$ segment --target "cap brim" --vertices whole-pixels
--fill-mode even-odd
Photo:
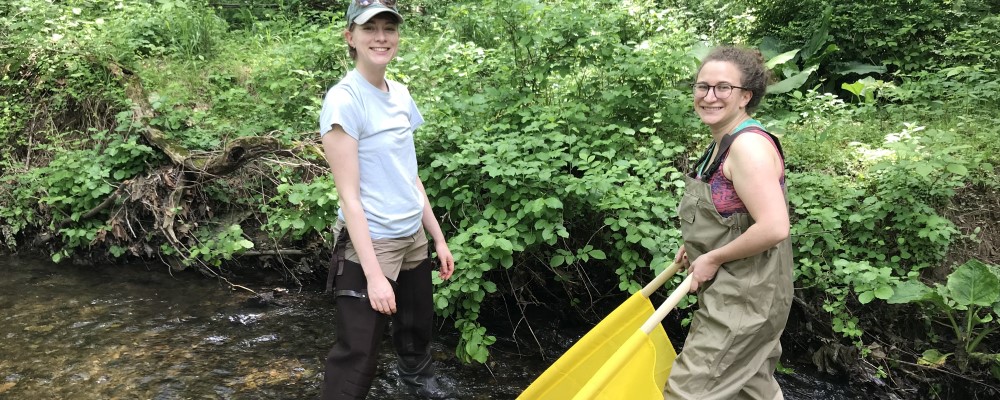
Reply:
[[[370,9],[366,10],[356,17],[353,22],[357,24],[362,24],[366,23],[373,17],[381,13],[389,13],[394,15],[399,21],[401,24],[403,21],[403,17],[397,12],[393,10],[388,8],[378,7],[370,7]]]

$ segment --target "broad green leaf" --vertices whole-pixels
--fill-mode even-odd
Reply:
[[[984,264],[977,260],[970,260],[958,268],[948,277],[947,288],[951,298],[958,304],[962,306],[976,305],[986,307],[990,307],[1000,299],[1000,279]]]
[[[814,65],[799,73],[793,76],[771,85],[767,88],[767,92],[771,94],[785,93],[796,89],[802,86],[808,79],[810,75],[818,69],[818,65]]]
[[[883,74],[887,71],[887,67],[857,62],[851,62],[835,69],[834,72],[844,75],[855,73],[853,74],[865,75],[870,73]]]
[[[853,83],[842,83],[841,88],[848,91],[856,96],[860,97],[865,87],[864,83],[858,82]]]
[[[811,59],[830,38],[829,34],[830,24],[832,13],[832,5],[828,5],[824,8],[822,21],[818,29],[815,30],[803,49],[802,56],[803,59]]]
[[[925,177],[934,172],[934,167],[931,165],[926,163],[922,163],[918,165],[917,165],[915,169],[918,174]]]
[[[895,289],[893,294],[886,301],[890,304],[904,304],[923,301],[930,301],[935,294],[933,290],[926,285],[918,281],[907,281],[899,284]]]
[[[928,366],[932,368],[937,368],[943,366],[947,359],[951,354],[951,353],[944,354],[935,349],[930,349],[923,352],[922,356],[916,361],[920,365]]]
[[[486,247],[490,247],[495,243],[496,239],[497,238],[491,235],[486,235],[484,236],[480,236],[477,240],[482,246]]]
[[[794,58],[801,49],[796,49],[778,55],[768,60],[765,65],[769,69],[774,69],[775,66],[783,64]]]
[[[787,46],[777,38],[773,36],[764,36],[757,47],[765,57],[767,60],[778,56]]]
[[[550,267],[558,267],[564,264],[565,262],[565,257],[560,255],[556,255],[558,256],[553,256],[550,260],[550,264],[549,262]]]
[[[948,164],[946,168],[947,168],[948,172],[950,172],[957,175],[964,176],[968,174],[968,171],[966,167],[960,164]]]
[[[874,292],[870,291],[869,291],[861,293],[858,297],[858,301],[862,304],[867,304],[871,302],[875,297]]]

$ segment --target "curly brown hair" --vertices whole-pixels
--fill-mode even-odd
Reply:
[[[752,92],[752,96],[746,107],[747,113],[752,113],[759,105],[766,93],[767,86],[773,79],[772,73],[766,66],[763,56],[759,50],[732,46],[722,46],[715,48],[703,59],[696,72],[695,77],[699,73],[704,65],[711,61],[719,61],[732,63],[739,69],[742,75],[742,81],[741,86]]]

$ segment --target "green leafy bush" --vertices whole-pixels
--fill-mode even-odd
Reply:
[[[254,248],[254,244],[243,236],[243,231],[240,225],[231,225],[223,227],[201,229],[196,235],[200,240],[188,250],[188,256],[183,261],[189,265],[197,260],[215,267],[220,267],[224,261],[232,260],[233,256],[249,249]]]
[[[297,176],[283,176],[279,178],[281,182],[276,189],[276,196],[270,200],[264,211],[268,216],[268,223],[264,228],[272,236],[278,238],[299,240],[310,235],[319,235],[330,240],[332,224],[337,220],[338,196],[332,180],[332,173],[307,181],[292,182],[291,179],[302,179]]]
[[[796,188],[788,194],[793,211],[793,237],[797,252],[797,280],[807,287],[813,287],[828,294],[823,307],[833,315],[834,331],[859,341],[862,331],[855,316],[850,313],[852,297],[862,304],[870,303],[874,298],[887,299],[893,294],[892,288],[901,280],[910,279],[943,260],[949,245],[954,241],[958,233],[953,223],[939,214],[969,173],[968,159],[956,156],[964,148],[954,143],[954,137],[945,132],[926,132],[923,127],[908,124],[901,132],[887,135],[880,149],[859,144],[855,146],[855,177],[841,177],[809,172],[789,174],[789,186]]]
[[[831,41],[840,48],[834,61],[847,62],[855,61],[880,65],[891,65],[899,69],[910,71],[956,62],[963,59],[968,60],[963,52],[991,52],[994,56],[996,51],[975,46],[965,47],[961,50],[946,50],[950,43],[971,39],[970,32],[996,33],[996,24],[992,19],[1000,9],[996,2],[984,0],[952,1],[924,0],[876,0],[872,1],[844,1],[832,3],[830,26]],[[753,28],[752,37],[773,36],[787,43],[806,43],[809,35],[822,24],[823,14],[814,12],[824,8],[829,2],[817,0],[796,1],[786,0],[745,0],[746,4],[754,9],[757,23]]]
[[[481,306],[497,289],[501,270],[508,269],[534,287],[557,287],[571,306],[588,300],[595,289],[586,282],[599,276],[617,276],[620,290],[633,290],[676,252],[679,237],[673,219],[680,174],[674,163],[687,157],[686,147],[698,125],[691,115],[687,93],[674,86],[690,79],[696,61],[685,52],[675,51],[695,43],[689,28],[670,18],[671,14],[613,2],[580,2],[540,3],[519,1],[508,4],[458,4],[427,16],[433,31],[408,40],[408,47],[391,74],[409,85],[428,122],[417,132],[418,151],[429,196],[445,220],[452,250],[461,266],[451,281],[441,282],[434,301],[442,315],[454,318],[463,336],[456,352],[466,360],[485,361],[492,338],[480,324]],[[454,26],[434,24],[436,15],[462,15],[470,18]],[[527,269],[545,268],[544,274],[528,273]]]
[[[115,2],[121,13],[115,18],[110,19],[104,39],[116,45],[117,48],[133,50],[131,54],[122,54],[122,58],[129,59],[133,56],[151,56],[172,55],[190,59],[203,59],[211,56],[227,29],[225,21],[217,16],[211,8],[206,7],[207,2],[200,0],[158,0],[154,3],[138,1]]]
[[[952,330],[954,346],[959,353],[959,362],[965,371],[970,355],[977,360],[993,360],[1000,365],[1000,354],[977,354],[980,344],[1000,327],[1000,267],[986,264],[978,260],[971,260],[957,268],[949,275],[945,284],[935,283],[932,288],[917,280],[908,280],[898,284],[892,296],[886,300],[891,304],[921,303],[933,306],[935,311],[947,317],[948,325]],[[928,349],[929,354],[938,354],[941,360],[948,357],[936,349]],[[929,358],[926,351],[924,359]]]

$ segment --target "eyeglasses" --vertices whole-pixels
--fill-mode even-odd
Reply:
[[[395,0],[355,0],[356,4],[362,7],[367,7],[374,4],[378,3],[383,5],[386,7],[392,8],[396,7],[397,1]]]
[[[748,90],[747,88],[733,85],[728,83],[720,83],[716,85],[710,85],[703,83],[696,83],[692,85],[694,97],[699,98],[706,97],[710,90],[714,90],[715,97],[719,99],[725,99],[731,96],[733,88]]]

